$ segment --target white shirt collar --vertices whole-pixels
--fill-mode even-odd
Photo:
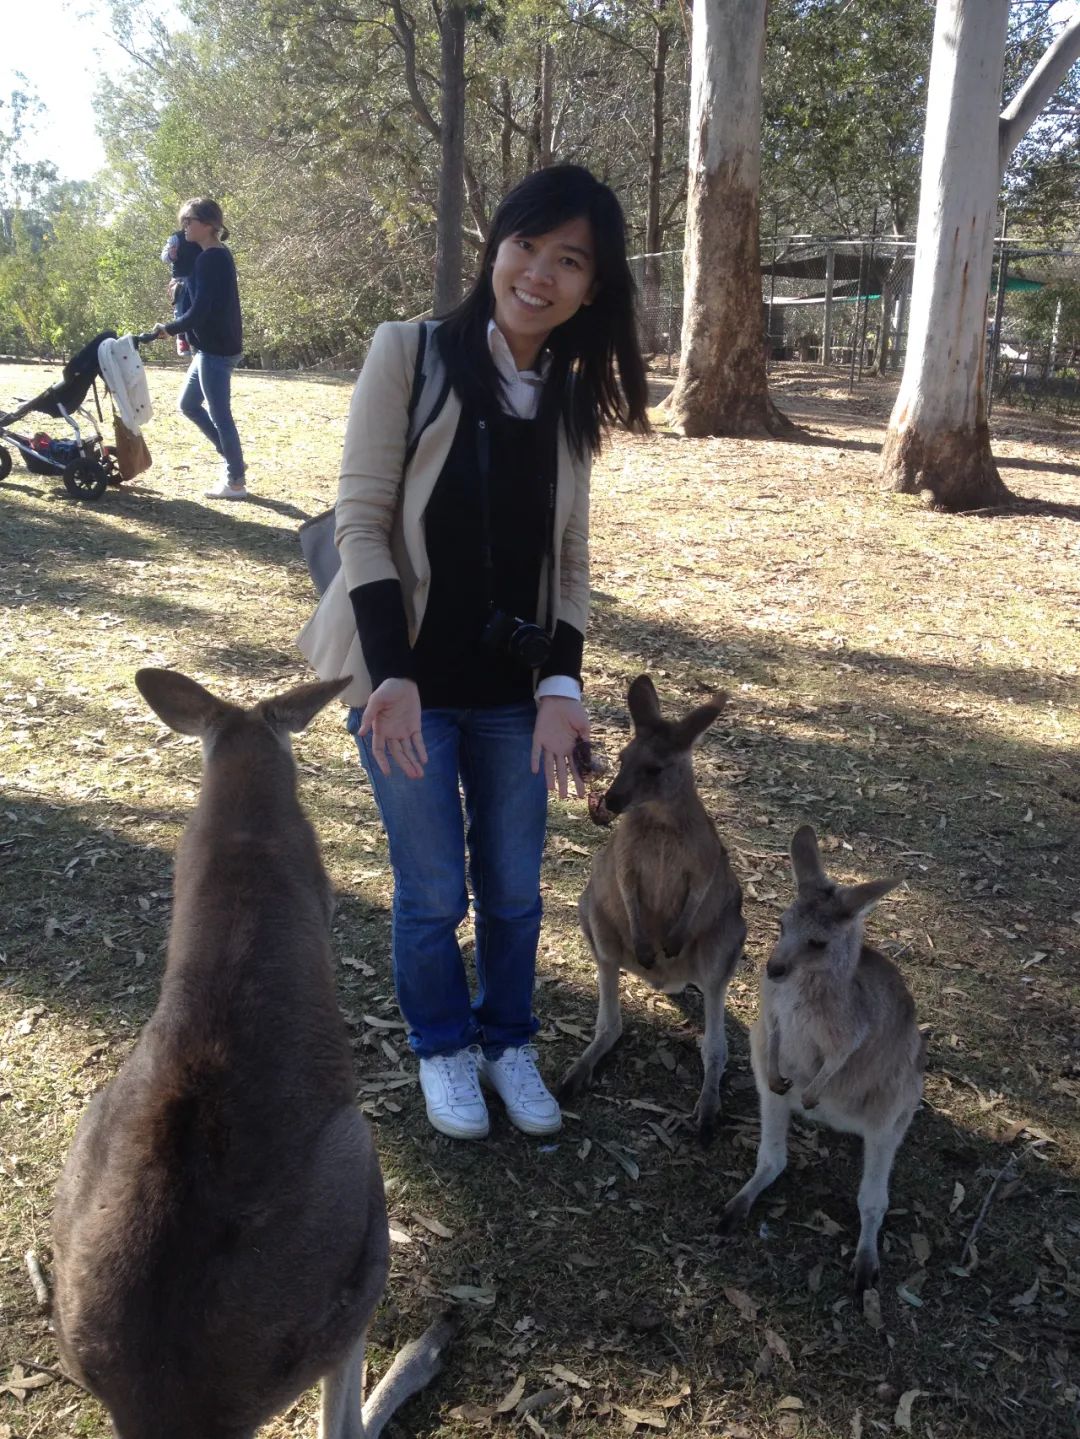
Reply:
[[[504,383],[503,393],[506,411],[520,418],[535,418],[544,381],[550,368],[551,355],[542,351],[538,368],[521,371],[517,369],[509,344],[493,318],[488,325],[488,343],[497,372]]]

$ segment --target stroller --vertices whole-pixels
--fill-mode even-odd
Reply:
[[[118,338],[113,330],[100,333],[72,357],[63,368],[61,380],[8,413],[0,413],[0,481],[6,478],[12,469],[12,456],[4,444],[17,448],[31,473],[59,475],[71,496],[85,500],[98,500],[110,484],[120,484],[122,479],[112,447],[106,445],[98,425],[84,403],[93,388],[98,420],[103,419],[96,384],[102,377],[98,361],[98,349],[103,340]],[[9,427],[33,413],[64,420],[72,433],[72,439],[54,439],[44,434],[29,436],[13,432]],[[132,337],[137,345],[151,341],[152,332]],[[84,435],[77,420],[80,414],[90,433]]]

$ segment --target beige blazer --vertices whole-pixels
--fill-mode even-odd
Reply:
[[[353,395],[347,423],[336,508],[336,542],[343,563],[298,639],[299,648],[320,678],[354,677],[342,697],[350,705],[363,706],[372,692],[348,591],[362,584],[394,577],[401,582],[411,644],[415,644],[424,616],[431,574],[424,534],[424,513],[453,442],[461,412],[461,402],[452,390],[438,416],[424,431],[403,477],[408,408],[419,335],[418,325],[394,321],[378,327]],[[558,438],[554,547],[554,620],[563,619],[585,633],[589,600],[588,522],[591,456],[577,457],[560,423]],[[547,560],[541,572],[536,614],[543,618],[547,592]]]

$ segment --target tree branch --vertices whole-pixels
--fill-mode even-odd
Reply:
[[[400,0],[390,0],[396,23],[394,34],[404,54],[406,85],[415,110],[422,124],[438,140],[441,136],[441,127],[433,116],[420,91],[417,77],[416,58],[415,27]]]
[[[1062,83],[1072,65],[1080,56],[1080,13],[1077,13],[1064,27],[1042,56],[1014,98],[1002,113],[999,126],[999,172],[1003,174],[1009,159],[1016,147]]]

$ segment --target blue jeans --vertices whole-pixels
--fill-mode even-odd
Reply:
[[[421,719],[428,762],[421,780],[408,779],[391,759],[391,777],[383,776],[373,759],[370,735],[357,742],[386,830],[394,879],[392,950],[394,979],[400,1010],[410,1029],[409,1044],[419,1057],[448,1053],[478,1042],[490,1057],[527,1042],[539,1025],[531,1012],[536,954],[541,922],[540,869],[546,829],[547,793],[543,775],[531,773],[530,758],[536,707],[532,701],[511,706],[473,709],[427,709]],[[469,910],[468,880],[472,888],[476,946],[477,995],[473,1001],[456,931]],[[357,737],[362,712],[352,709],[348,729]]]
[[[244,483],[245,467],[240,439],[232,416],[230,400],[232,372],[242,356],[222,356],[200,352],[193,356],[178,403],[179,410],[203,432],[226,462],[228,481],[238,485]]]

